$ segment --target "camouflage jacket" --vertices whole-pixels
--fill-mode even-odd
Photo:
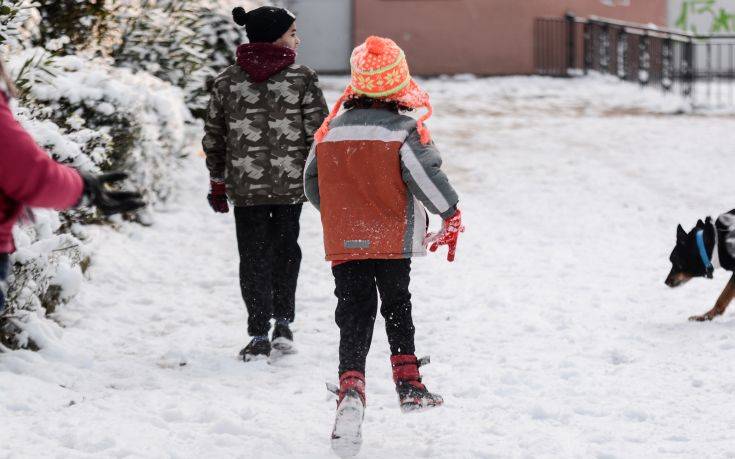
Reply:
[[[237,206],[305,203],[303,187],[303,168],[316,132],[329,112],[315,72],[307,67],[293,64],[262,83],[253,83],[246,72],[236,65],[231,66],[215,79],[205,122],[203,145],[211,178],[225,179],[228,197]]]

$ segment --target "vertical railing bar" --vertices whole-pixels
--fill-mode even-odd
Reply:
[[[544,75],[548,74],[546,55],[548,47],[548,37],[546,31],[547,24],[544,20],[540,28],[540,34],[542,38],[542,44],[540,47],[541,52],[540,53],[540,59],[541,65],[543,69]]]
[[[570,69],[574,69],[575,65],[575,18],[571,13],[567,13],[565,17],[566,21],[567,41],[567,66],[566,75],[570,75]]]
[[[538,17],[534,23],[534,33],[533,31],[534,37],[534,65],[536,70],[536,74],[543,74],[542,72],[541,63],[539,57],[541,46],[540,47],[541,42],[539,34],[539,30],[541,19]]]
[[[592,26],[589,22],[583,25],[584,29],[584,73],[585,75],[589,74],[590,68],[592,65],[592,55],[591,57],[592,49],[592,29],[591,31]]]

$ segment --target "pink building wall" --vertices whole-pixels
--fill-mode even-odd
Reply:
[[[667,0],[354,0],[354,39],[358,44],[371,34],[392,37],[405,50],[414,74],[421,75],[472,73],[484,75],[527,74],[533,73],[533,37],[534,19],[543,16],[561,17],[569,10],[582,17],[594,15],[641,23],[653,23],[663,27],[667,26]]]

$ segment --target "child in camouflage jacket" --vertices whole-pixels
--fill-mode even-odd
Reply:
[[[215,78],[205,123],[203,146],[210,175],[209,203],[216,213],[229,212],[228,202],[233,203],[240,260],[240,286],[248,313],[248,333],[253,339],[240,353],[246,362],[257,356],[269,356],[272,346],[285,352],[292,351],[293,337],[289,325],[295,318],[295,293],[301,258],[298,242],[300,213],[305,199],[303,188],[303,167],[315,134],[329,112],[314,71],[305,66],[295,64],[296,50],[300,44],[295,25],[295,16],[286,9],[263,7],[248,12],[238,7],[233,10],[234,22],[245,26],[250,43],[238,46],[237,63]],[[268,337],[271,318],[276,320],[271,342]]]

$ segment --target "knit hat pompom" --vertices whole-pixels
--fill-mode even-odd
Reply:
[[[246,25],[248,17],[248,14],[244,8],[240,7],[236,7],[232,10],[232,14],[234,22],[240,26]]]
[[[382,54],[386,52],[387,45],[386,40],[380,37],[375,36],[371,36],[367,38],[365,43],[365,47],[370,54],[378,55]]]

